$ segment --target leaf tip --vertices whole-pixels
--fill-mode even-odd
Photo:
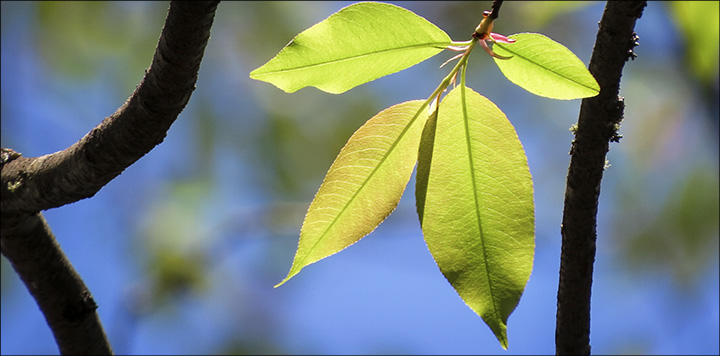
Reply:
[[[286,278],[280,282],[273,287],[273,288],[277,288],[284,284],[287,280],[288,282],[288,278]]]
[[[505,325],[503,324],[501,328],[502,329],[495,333],[495,335],[499,342],[501,347],[505,350],[509,349],[508,348],[508,345],[507,330]]]
[[[505,350],[507,350],[509,345],[508,346],[508,342],[507,335],[503,335],[503,338],[499,340],[502,348]]]
[[[260,71],[265,65],[262,66],[257,68],[253,70],[249,73],[249,77],[252,79],[257,80],[262,80],[258,78],[258,74]]]
[[[297,274],[298,274],[302,267],[297,269],[295,265],[293,265],[287,276],[280,282],[273,287],[273,288],[277,288],[283,285],[284,284]]]

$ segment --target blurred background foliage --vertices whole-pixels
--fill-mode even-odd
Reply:
[[[340,254],[313,265],[291,283],[273,290],[291,264],[303,216],[329,165],[352,132],[380,110],[399,102],[427,97],[447,72],[436,68],[452,54],[444,53],[414,67],[335,96],[309,88],[289,95],[265,83],[249,80],[248,73],[274,56],[293,36],[352,2],[221,2],[194,95],[163,143],[90,199],[44,213],[57,237],[95,296],[101,317],[116,352],[137,354],[208,353],[236,354],[361,353],[469,354],[502,352],[488,329],[462,302],[439,273],[425,247],[414,210],[414,194],[404,196],[397,210],[374,233]],[[718,348],[718,2],[651,2],[635,28],[640,37],[637,58],[626,65],[621,90],[627,104],[620,143],[612,143],[601,194],[591,336],[594,353],[717,354]],[[125,101],[148,67],[169,5],[164,2],[2,2],[2,144],[32,157],[55,152],[75,142]],[[563,194],[572,136],[568,129],[576,121],[580,101],[555,101],[532,96],[505,80],[489,59],[480,52],[470,60],[468,85],[496,103],[513,122],[527,152],[536,190],[537,238],[536,264],[525,295],[509,322],[510,354],[554,353],[554,324]],[[567,46],[588,63],[604,2],[507,2],[494,29],[498,33],[540,32]],[[6,260],[2,258],[2,354],[58,352],[41,314]],[[443,28],[455,40],[466,40],[492,2],[396,2]]]

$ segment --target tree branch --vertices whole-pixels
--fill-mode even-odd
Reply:
[[[2,166],[2,210],[32,213],[60,206],[91,197],[105,185],[162,141],[171,125],[186,105],[195,87],[198,72],[213,21],[217,2],[172,2],[151,66],[131,97],[114,113],[77,142],[63,151],[39,157],[29,158],[21,157]]]
[[[500,8],[503,2],[503,0],[494,0],[492,5],[491,10],[488,15],[489,18],[493,20],[498,19],[499,15]]]
[[[2,251],[34,297],[52,330],[61,353],[66,354],[108,354],[112,351],[95,310],[97,306],[87,288],[68,261],[39,211],[74,202],[92,196],[120,173],[163,141],[167,131],[187,104],[195,86],[200,65],[208,41],[218,2],[178,2],[172,1],[150,68],[131,97],[114,113],[77,142],[63,151],[39,157],[26,158],[4,148],[0,178],[1,203],[0,244]]]
[[[52,330],[61,353],[66,354],[103,355],[113,353],[96,312],[97,307],[90,292],[72,266],[57,243],[41,213],[30,215],[8,215],[3,213],[2,218],[3,229],[1,242],[2,252],[8,259],[34,298]]]
[[[636,43],[637,37],[633,31],[636,22],[646,5],[646,1],[608,1],[601,21],[589,67],[601,88],[600,94],[594,97],[583,99],[574,140],[571,149],[571,159],[567,180],[562,227],[562,246],[556,322],[556,351],[557,355],[574,354],[590,354],[590,303],[593,267],[595,257],[597,212],[600,186],[610,141],[619,142],[618,128],[623,116],[624,107],[623,98],[618,96],[622,70],[626,61],[634,56],[632,50]]]

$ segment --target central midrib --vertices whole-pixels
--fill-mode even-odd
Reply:
[[[352,56],[348,56],[343,58],[331,60],[295,67],[289,68],[258,73],[257,75],[267,75],[300,70],[323,66],[336,63],[353,60],[365,57],[379,54],[390,53],[398,51],[403,51],[426,47],[439,49],[441,51],[450,44],[445,42],[435,42],[437,43],[423,44],[418,44],[410,46],[399,47],[374,51]]]
[[[317,240],[309,250],[309,251],[313,251],[316,247],[328,234],[328,233],[337,222],[347,209],[355,200],[361,191],[366,188],[368,183],[393,151],[399,143],[405,136],[407,132],[413,125],[419,116],[423,111],[427,105],[426,101],[419,109],[390,147],[387,152],[381,159],[375,168],[362,183],[358,189],[353,194],[340,211],[325,229]],[[307,253],[298,265],[302,266],[309,255]]]
[[[484,238],[484,234],[482,221],[482,217],[480,213],[480,199],[478,196],[478,191],[479,191],[475,177],[475,169],[473,164],[473,160],[469,122],[469,116],[467,113],[467,103],[465,90],[465,86],[461,86],[461,100],[463,112],[463,117],[465,128],[465,137],[468,150],[468,159],[469,163],[475,209],[475,212],[478,224],[478,232],[480,235],[480,243],[482,247],[483,257],[486,261],[485,266],[485,274],[488,286],[490,290],[493,309],[496,315],[501,315],[496,300],[492,295],[493,285],[489,270],[487,261],[488,259],[487,250]]]

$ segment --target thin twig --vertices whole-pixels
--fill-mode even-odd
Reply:
[[[499,15],[500,8],[503,2],[503,0],[494,0],[491,9],[490,13],[487,16],[493,20],[497,19]]]

